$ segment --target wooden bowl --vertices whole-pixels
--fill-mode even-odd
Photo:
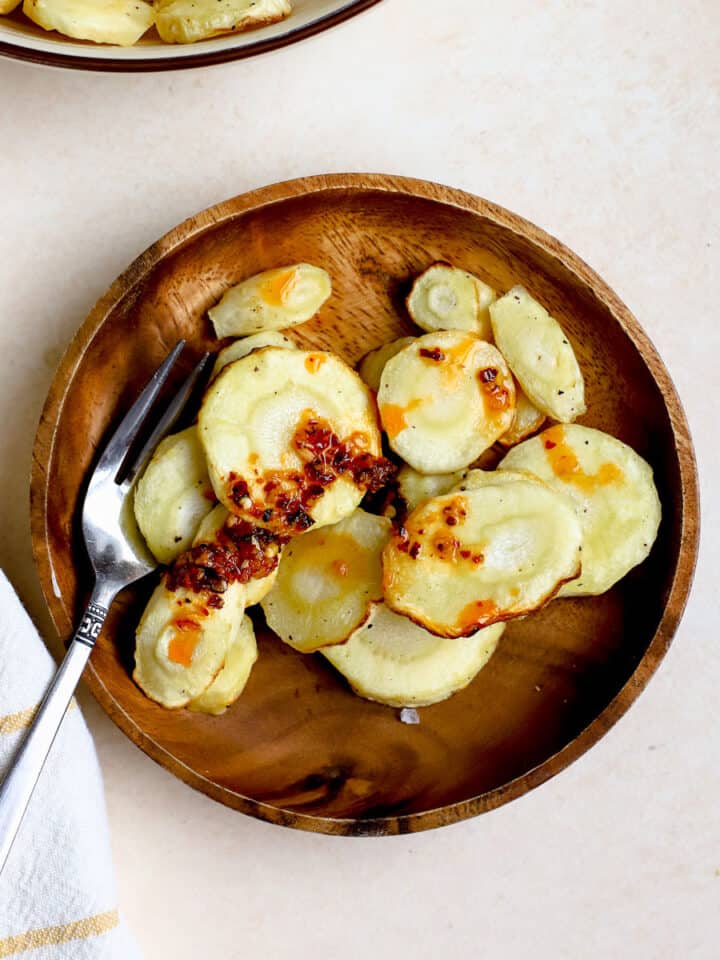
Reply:
[[[449,259],[502,290],[520,281],[557,315],[574,344],[586,379],[588,414],[581,421],[613,433],[636,448],[653,465],[664,512],[659,537],[648,560],[602,598],[557,600],[535,615],[509,624],[495,657],[468,688],[445,702],[420,710],[420,725],[400,723],[399,711],[357,698],[321,656],[302,656],[281,643],[257,618],[260,656],[243,697],[220,718],[161,708],[142,694],[130,677],[136,623],[152,583],[125,592],[113,606],[109,622],[91,658],[85,678],[105,711],[138,746],[184,781],[229,806],[279,824],[334,834],[390,834],[439,826],[481,813],[520,795],[553,776],[597,741],[638,696],[667,650],[687,598],[695,562],[698,528],[696,472],[687,424],[670,378],[645,333],[610,289],[574,254],[536,227],[487,201],[435,184],[388,176],[338,175],[283,182],[219,204],[179,225],[139,257],[96,305],[64,356],[45,406],[35,444],[32,480],[32,523],[34,552],[44,593],[59,633],[68,639],[89,588],[88,570],[78,526],[79,494],[101,439],[132,401],[146,379],[178,337],[187,337],[195,356],[215,346],[205,312],[231,283],[263,269],[303,259],[328,268],[335,290],[318,317],[291,333],[303,345],[334,350],[353,364],[369,349],[412,330],[401,301],[410,277],[435,259]]]
[[[0,56],[43,65],[88,71],[131,73],[176,70],[229,62],[278,49],[312,36],[343,22],[376,4],[380,0],[295,0],[292,14],[286,20],[247,31],[184,45],[164,43],[153,27],[135,46],[123,47],[73,40],[53,31],[45,31],[23,15],[21,7],[0,18]]]

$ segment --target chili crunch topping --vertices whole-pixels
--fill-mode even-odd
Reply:
[[[346,476],[359,488],[369,493],[377,492],[394,477],[397,467],[386,458],[373,455],[366,450],[367,439],[364,433],[354,433],[344,440],[339,440],[327,421],[305,410],[293,435],[292,445],[301,462],[297,469],[272,471],[259,478],[264,495],[261,503],[255,503],[250,496],[248,483],[245,479],[234,474],[229,475],[232,502],[246,515],[250,514],[257,522],[292,534],[301,533],[314,523],[309,511],[322,497],[328,487],[341,477]]]
[[[289,539],[234,516],[230,515],[211,543],[198,544],[178,557],[168,572],[167,579],[167,588],[172,591],[180,588],[207,593],[206,604],[214,608],[222,607],[222,595],[232,581],[244,583],[267,576],[277,567],[281,548]]]

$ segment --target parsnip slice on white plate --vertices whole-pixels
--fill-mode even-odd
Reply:
[[[661,506],[650,465],[632,449],[621,441],[601,431],[575,424],[555,426],[513,448],[499,465],[499,472],[509,469],[529,471],[568,497],[573,502],[582,530],[582,571],[579,578],[565,585],[560,592],[561,596],[597,595],[604,592],[648,556],[656,537],[661,517]]]
[[[521,286],[516,286],[489,307],[495,342],[531,403],[547,415],[561,422],[570,422],[586,411],[583,378],[572,347],[558,322]]]
[[[46,30],[54,30],[68,37],[102,43],[129,46],[134,45],[153,24],[154,12],[152,4],[138,0],[24,0],[23,11],[31,20]]]
[[[165,575],[150,598],[137,629],[136,639],[134,680],[148,697],[168,708],[183,707],[206,690],[223,668],[228,647],[242,624],[245,592],[242,584],[236,583],[230,585],[223,596],[220,608],[209,605],[207,595],[182,588],[168,590],[167,580]]]
[[[495,347],[471,333],[447,330],[425,335],[416,339],[387,362],[383,371],[377,399],[382,423],[391,447],[413,468],[422,473],[449,473],[465,468],[511,427],[515,408],[515,389],[513,379],[502,355]]]
[[[218,504],[202,521],[195,537],[194,545],[207,544],[219,544],[226,550],[232,552],[233,548],[232,538],[226,536],[221,539],[221,533],[232,516],[222,504]],[[249,607],[260,602],[274,584],[278,571],[278,565],[271,572],[261,577],[254,577],[245,583],[245,606]],[[277,554],[281,554],[281,548],[277,546]]]
[[[246,279],[227,291],[217,305],[209,310],[208,314],[218,337],[241,336],[282,329],[306,322],[314,316],[331,294],[331,281],[326,271],[311,264],[301,263],[269,270]]]
[[[487,663],[497,646],[505,625],[498,623],[477,631],[469,637],[453,638],[440,638],[393,612],[383,603],[374,608],[368,621],[355,631],[344,645],[325,648],[321,652],[348,681],[355,692],[365,698],[392,706],[427,706],[443,700],[467,686]]]
[[[210,475],[217,496],[232,513],[281,533],[299,533],[311,527],[334,523],[353,512],[369,487],[381,481],[373,470],[392,467],[381,459],[381,442],[372,395],[359,376],[338,357],[328,353],[266,347],[225,367],[205,394],[198,422],[200,437],[206,451]]]
[[[520,386],[516,382],[516,406],[514,419],[508,431],[499,438],[499,443],[503,446],[508,448],[513,446],[537,432],[544,425],[546,418],[545,413],[539,410],[529,399]]]
[[[283,20],[292,12],[289,0],[156,0],[156,26],[161,38],[167,43],[190,43],[224,34],[244,31]]]
[[[215,715],[220,715],[239,698],[245,687],[258,654],[257,645],[252,622],[246,614],[240,622],[239,626],[229,643],[223,667],[207,689],[188,704],[189,710]]]
[[[135,489],[134,510],[138,526],[154,556],[162,563],[168,564],[191,545],[202,519],[212,510],[215,498],[209,476],[206,458],[195,427],[191,427],[179,433],[166,437],[158,446]]]
[[[287,644],[300,651],[306,653],[334,644],[342,643],[367,619],[374,604],[382,600],[382,578],[381,555],[390,535],[391,525],[389,520],[358,510],[342,521],[292,540],[284,550],[276,583],[261,603],[268,624]]]
[[[234,361],[248,355],[255,350],[270,346],[282,347],[288,349],[297,349],[297,345],[290,338],[275,330],[270,330],[238,339],[220,351],[217,355],[213,369],[211,379],[215,378],[225,366]]]
[[[429,267],[415,279],[411,291],[406,300],[408,312],[415,323],[428,332],[449,329],[470,331],[487,340],[493,338],[488,311],[489,306],[496,298],[495,291],[477,277],[446,262],[437,262]]]
[[[394,610],[441,637],[465,637],[482,627],[528,613],[544,605],[564,582],[577,576],[580,570],[581,527],[569,499],[530,477],[510,483],[489,484],[467,491],[449,493],[426,502],[409,515],[403,532],[394,535],[383,554],[384,575],[383,579],[385,602]]]
[[[395,356],[399,351],[416,339],[412,337],[404,337],[389,342],[371,351],[363,357],[358,367],[358,373],[366,384],[376,393],[379,389],[382,372],[388,360]]]

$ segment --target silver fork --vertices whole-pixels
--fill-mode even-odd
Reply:
[[[129,458],[129,452],[149,415],[171,370],[186,344],[182,339],[168,355],[123,419],[102,452],[90,479],[83,503],[82,526],[85,543],[94,574],[94,584],[89,602],[64,658],[0,787],[0,872],[5,863],[31,796],[81,675],[115,598],[122,589],[153,571],[158,565],[139,534],[134,519],[131,491],[135,480],[159,442],[170,430],[182,412],[209,358],[207,353],[191,372],[160,416],[138,454]]]

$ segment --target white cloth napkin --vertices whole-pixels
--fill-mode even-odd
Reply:
[[[125,926],[119,921],[102,781],[94,745],[79,709],[73,701],[56,739],[0,879],[0,958],[19,956],[31,960],[139,960],[140,954]],[[0,570],[0,777],[4,773],[55,671],[54,662],[4,574]]]

